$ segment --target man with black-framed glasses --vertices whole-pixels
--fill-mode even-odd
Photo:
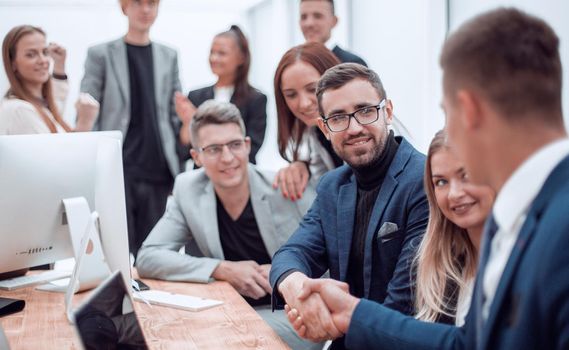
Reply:
[[[389,128],[393,114],[393,107],[377,74],[364,66],[346,62],[327,70],[318,82],[317,97],[321,118],[318,122],[320,129],[331,142],[335,151],[347,164],[322,176],[317,189],[317,197],[298,229],[289,240],[274,256],[270,277],[273,288],[273,307],[282,307],[285,303],[298,311],[306,328],[303,336],[314,341],[337,338],[341,335],[332,323],[328,310],[317,293],[301,301],[298,297],[305,281],[319,277],[328,269],[332,278],[349,284],[350,292],[354,295],[376,301],[407,314],[413,314],[412,279],[412,261],[428,222],[428,206],[423,187],[424,156],[416,150],[402,137],[395,137]],[[333,341],[332,349],[344,349],[343,338]]]
[[[165,212],[144,242],[138,256],[137,265],[139,276],[168,280],[207,283],[210,279],[225,280],[231,284],[292,349],[322,349],[321,345],[302,340],[295,333],[283,312],[277,314],[271,313],[270,302],[271,289],[268,279],[272,256],[294,231],[314,198],[314,190],[310,187],[302,198],[294,202],[284,198],[279,191],[272,188],[274,173],[261,171],[249,163],[250,139],[246,136],[244,123],[236,106],[230,103],[211,100],[203,103],[198,109],[190,125],[193,147],[190,154],[201,169],[187,172],[176,177],[173,194],[169,199]],[[186,246],[186,254],[180,254],[179,250]]]

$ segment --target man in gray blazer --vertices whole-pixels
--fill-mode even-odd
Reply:
[[[145,241],[138,255],[137,268],[140,276],[168,280],[206,283],[212,279],[228,281],[293,349],[322,349],[321,345],[300,339],[292,329],[283,312],[272,314],[270,307],[271,288],[268,279],[272,256],[297,228],[300,221],[310,206],[315,195],[314,188],[308,188],[303,197],[295,202],[286,199],[272,187],[273,173],[259,170],[248,161],[251,144],[250,138],[245,136],[245,127],[239,111],[234,104],[208,100],[199,107],[191,123],[191,130],[194,147],[191,151],[194,162],[203,168],[181,174],[176,177],[173,194],[168,201],[166,211]],[[180,249],[188,244],[192,247],[191,254],[179,254]]]
[[[164,211],[167,198],[171,191],[174,177],[179,173],[179,160],[176,149],[179,132],[179,121],[175,112],[173,97],[175,92],[180,90],[178,71],[177,53],[172,49],[149,40],[149,31],[158,13],[158,1],[152,0],[135,1],[131,0],[121,0],[122,11],[128,18],[128,32],[123,38],[91,47],[88,52],[85,64],[85,74],[81,83],[81,91],[90,93],[100,104],[100,111],[94,130],[121,130],[124,136],[123,152],[127,213],[130,251],[135,255],[141,244]]]

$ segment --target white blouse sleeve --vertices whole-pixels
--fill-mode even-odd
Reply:
[[[0,105],[0,134],[10,135],[27,134],[31,134],[50,133],[49,129],[33,105],[25,101],[15,99],[13,100],[4,100]]]
[[[63,116],[64,112],[66,100],[69,92],[69,85],[67,79],[63,80],[52,78],[52,86],[53,94],[59,113]]]

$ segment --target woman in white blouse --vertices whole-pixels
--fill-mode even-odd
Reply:
[[[64,48],[54,43],[47,45],[45,32],[39,28],[28,25],[21,25],[13,28],[4,39],[2,47],[3,62],[10,86],[5,96],[0,102],[0,134],[24,134],[51,133],[75,131],[90,131],[98,114],[99,104],[89,94],[82,94],[76,104],[77,112],[77,124],[75,129],[71,128],[62,118],[62,108],[64,104],[68,88],[65,72],[65,64],[66,52]],[[49,73],[50,59],[54,61],[53,78]]]
[[[495,196],[494,190],[487,186],[475,185],[469,181],[462,162],[458,159],[446,143],[446,133],[441,130],[436,134],[429,147],[425,169],[424,185],[430,209],[429,222],[424,238],[419,248],[415,262],[417,271],[416,284],[416,318],[426,321],[448,323],[461,326],[469,308],[474,279],[477,272],[478,254],[484,223],[491,210]]]

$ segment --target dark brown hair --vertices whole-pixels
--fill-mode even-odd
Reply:
[[[35,107],[40,117],[48,127],[53,134],[57,132],[56,127],[43,109],[41,102],[26,89],[17,73],[13,69],[13,63],[16,58],[17,46],[22,37],[35,33],[39,33],[45,37],[45,33],[41,28],[28,25],[21,25],[15,27],[7,33],[3,41],[2,48],[2,55],[4,66],[10,85],[9,89],[6,94],[6,98],[12,96],[30,103]],[[72,131],[62,118],[58,110],[53,94],[51,77],[43,84],[42,91],[42,96],[47,103],[47,107],[58,124],[60,124],[65,131]]]
[[[250,54],[248,41],[241,29],[236,25],[232,25],[229,30],[216,35],[216,37],[225,36],[230,37],[235,40],[235,42],[243,58],[243,63],[237,67],[234,84],[235,88],[234,93],[234,101],[237,106],[242,107],[251,93],[252,88],[248,81],[248,77],[251,61],[251,54]]]
[[[298,61],[302,61],[314,67],[320,74],[324,74],[326,70],[340,63],[336,56],[322,44],[318,43],[305,43],[305,44],[293,47],[286,52],[281,59],[277,67],[274,79],[274,87],[278,121],[278,146],[280,155],[285,159],[289,161],[294,161],[298,159],[298,149],[302,139],[306,126],[303,122],[296,118],[287,105],[283,94],[281,90],[282,76],[284,70]],[[292,159],[290,159],[286,151],[290,148],[292,152]]]
[[[335,90],[345,85],[355,79],[361,79],[369,82],[379,95],[380,99],[387,98],[386,93],[380,78],[376,72],[369,68],[357,63],[342,63],[326,71],[319,81],[316,93],[318,100],[318,107],[321,115],[325,114],[324,113],[321,106],[321,101],[323,93],[328,90]]]
[[[513,8],[500,8],[477,16],[465,23],[449,37],[444,45],[440,59],[440,64],[444,72],[444,82],[445,90],[450,92],[463,87],[471,88],[487,98],[498,111],[508,117],[518,117],[530,115],[538,111],[547,117],[546,123],[557,126],[563,123],[562,114],[562,71],[559,53],[559,39],[550,26],[542,20]]]

